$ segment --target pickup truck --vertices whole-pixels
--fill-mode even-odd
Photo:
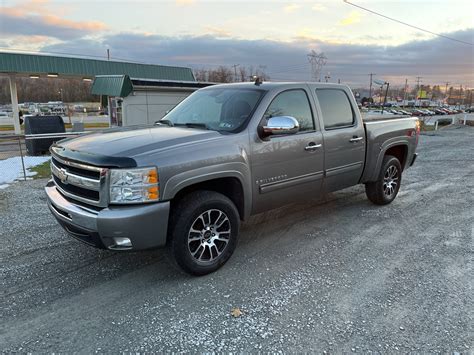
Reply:
[[[420,127],[416,118],[385,118],[363,121],[350,88],[344,85],[323,83],[282,83],[258,82],[215,85],[198,90],[184,100],[154,125],[111,129],[58,142],[50,148],[52,177],[45,188],[49,207],[53,215],[70,235],[92,246],[113,250],[139,250],[167,246],[178,264],[188,273],[202,275],[215,271],[229,259],[237,245],[240,223],[253,215],[297,201],[318,198],[323,194],[364,183],[368,199],[379,206],[394,201],[399,190],[403,171],[414,163]]]

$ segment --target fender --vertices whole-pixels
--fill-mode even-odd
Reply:
[[[162,191],[163,200],[170,200],[174,198],[179,191],[189,186],[211,180],[222,178],[237,178],[241,184],[244,196],[244,218],[247,219],[250,215],[252,203],[252,197],[250,172],[249,168],[246,164],[238,162],[230,162],[221,164],[202,167],[180,173],[168,179]]]
[[[378,154],[377,161],[375,167],[375,168],[372,172],[370,177],[369,177],[368,181],[375,181],[377,178],[382,165],[383,159],[385,155],[387,150],[395,146],[399,146],[402,145],[407,147],[407,153],[409,149],[408,141],[404,140],[405,139],[400,139],[400,137],[396,137],[394,141],[390,140],[386,141],[380,148],[380,153]],[[408,159],[405,159],[405,164],[407,160]]]

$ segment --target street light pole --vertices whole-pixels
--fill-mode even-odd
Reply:
[[[373,75],[377,75],[374,73],[369,73],[370,78],[369,95],[369,109],[370,111],[372,96],[372,81]]]

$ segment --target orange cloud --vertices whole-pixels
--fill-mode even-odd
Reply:
[[[195,0],[175,0],[175,3],[180,6],[184,6],[191,5],[195,3]]]
[[[291,13],[299,9],[301,6],[297,4],[290,4],[286,6],[282,9],[286,12],[289,13]]]
[[[219,37],[230,37],[231,35],[232,34],[228,31],[221,28],[216,27],[212,26],[207,26],[203,28],[207,33],[215,35]]]
[[[68,29],[81,30],[89,32],[104,30],[108,27],[104,23],[97,21],[78,21],[68,20],[62,17],[56,15],[52,15],[50,8],[48,10],[49,0],[31,0],[12,7],[6,7],[0,8],[0,13],[8,16],[17,18],[20,22],[22,18],[33,17],[38,21],[46,25],[61,27]],[[54,9],[64,13],[64,8],[56,8]]]
[[[107,28],[105,24],[101,22],[97,21],[86,21],[80,22],[69,20],[52,15],[43,15],[42,17],[45,23],[51,25],[71,28],[74,29],[89,31],[95,31],[104,30]]]
[[[361,20],[362,15],[360,12],[356,11],[352,11],[348,16],[344,18],[339,21],[339,25],[344,26],[353,25],[351,24],[359,23]]]

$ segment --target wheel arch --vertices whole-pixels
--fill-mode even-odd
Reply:
[[[402,168],[402,172],[405,168],[409,149],[407,141],[395,141],[388,144],[384,147],[381,147],[379,154],[377,155],[377,159],[375,167],[370,173],[370,177],[362,179],[363,183],[374,181],[377,179],[379,173],[382,166],[383,160],[386,155],[393,155],[399,159]]]
[[[408,151],[408,145],[406,144],[398,144],[391,146],[385,150],[384,155],[385,156],[390,155],[396,157],[399,161],[401,165],[403,171],[405,167],[407,159]]]
[[[171,201],[171,209],[180,200],[185,196],[192,192],[200,190],[212,191],[220,193],[229,198],[234,204],[238,210],[240,219],[244,220],[248,217],[250,213],[249,209],[251,205],[251,201],[248,201],[249,192],[246,188],[241,174],[237,172],[232,172],[228,171],[204,176],[196,176],[192,178],[184,180],[177,184],[172,189],[168,189],[168,194],[166,195],[166,199]]]

